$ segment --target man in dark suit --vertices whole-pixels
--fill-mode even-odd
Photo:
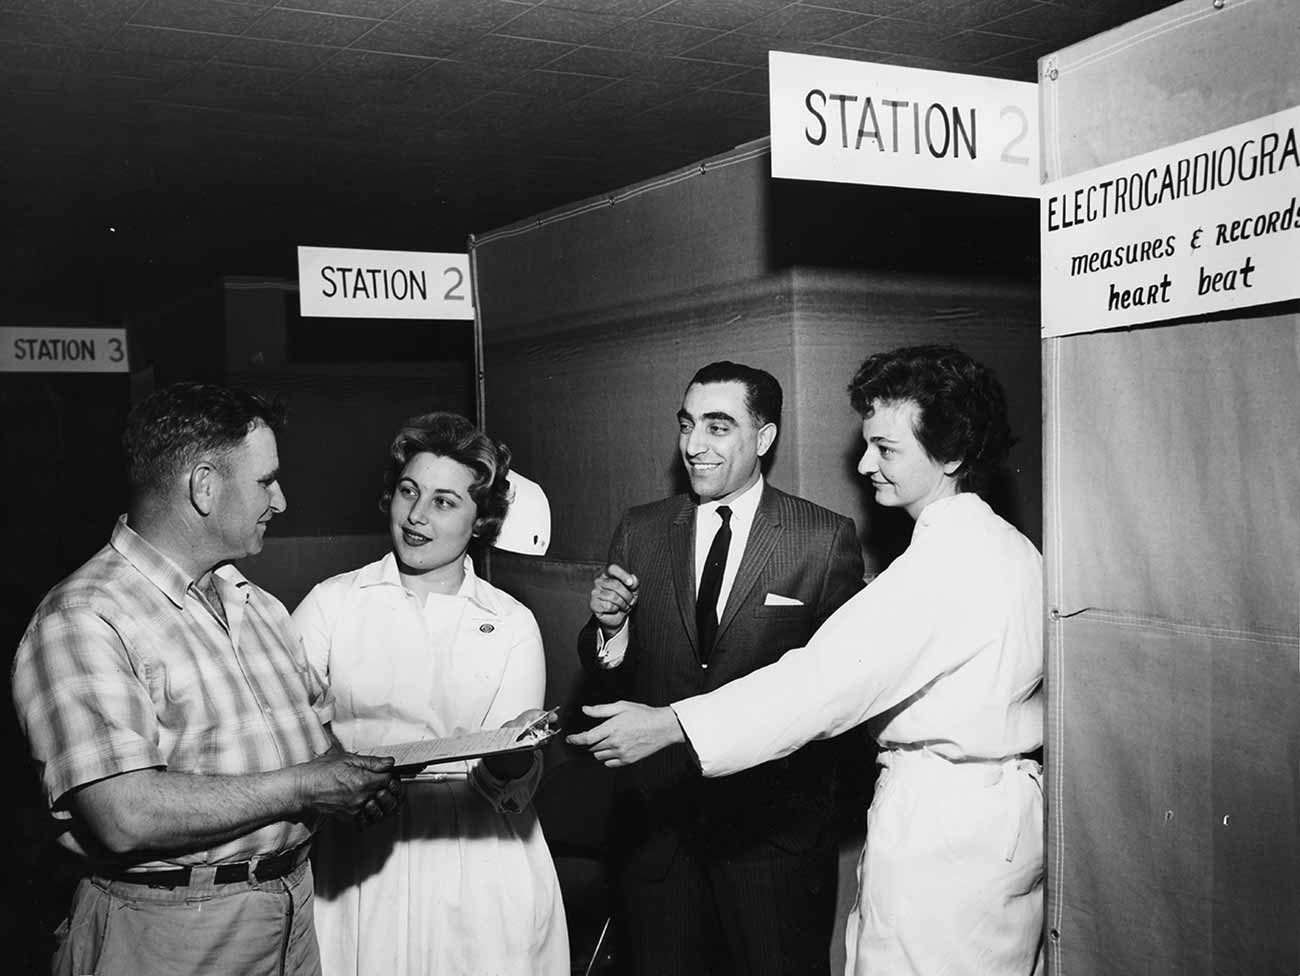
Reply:
[[[627,511],[612,539],[608,568],[596,578],[589,601],[593,616],[580,635],[579,652],[585,667],[602,677],[611,696],[658,707],[717,687],[775,660],[791,647],[802,646],[825,619],[862,586],[863,564],[853,521],[765,484],[760,468],[777,437],[783,395],[776,379],[763,370],[723,361],[697,371],[678,411],[680,453],[693,491]],[[674,747],[619,773],[612,828],[618,956],[632,974],[827,974],[836,889],[836,853],[833,800],[837,743],[820,742],[735,777],[704,781],[682,746]]]

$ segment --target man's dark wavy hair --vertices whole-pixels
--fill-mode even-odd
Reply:
[[[476,506],[475,536],[486,545],[497,539],[510,502],[509,476],[511,453],[506,445],[489,437],[462,415],[446,412],[436,412],[409,418],[404,422],[391,443],[380,503],[381,510],[388,511],[398,482],[406,465],[414,456],[426,452],[458,462],[471,470],[474,475],[469,491]]]
[[[771,422],[779,427],[783,403],[783,394],[779,383],[773,375],[761,369],[729,361],[720,361],[706,365],[698,370],[688,385],[730,382],[739,382],[746,387],[746,406],[759,427]]]
[[[122,441],[126,457],[128,479],[133,497],[138,498],[162,491],[201,458],[210,456],[219,466],[256,426],[265,425],[275,434],[284,426],[285,410],[279,401],[218,384],[193,382],[178,382],[155,391],[134,407],[127,418]]]
[[[931,458],[941,463],[955,460],[962,462],[955,475],[959,490],[982,493],[1004,462],[1013,440],[1010,433],[1004,389],[991,370],[955,347],[940,345],[916,345],[869,356],[858,369],[847,389],[852,406],[864,419],[873,412],[874,403],[893,404],[912,400],[920,409],[913,433]]]

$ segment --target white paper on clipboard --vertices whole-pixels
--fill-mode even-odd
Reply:
[[[394,757],[396,772],[413,773],[427,765],[535,749],[553,737],[557,730],[542,727],[534,728],[505,727],[500,729],[474,731],[445,738],[423,740],[372,747],[362,750],[369,755]]]

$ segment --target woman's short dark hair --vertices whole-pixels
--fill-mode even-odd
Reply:
[[[991,370],[952,346],[919,344],[869,356],[860,366],[847,388],[852,406],[864,418],[872,414],[875,402],[890,404],[912,401],[920,408],[913,432],[930,457],[938,462],[961,461],[955,476],[960,490],[981,493],[1003,463],[1012,442],[1003,387]]]
[[[508,478],[511,456],[508,446],[489,437],[462,415],[446,412],[435,412],[409,418],[404,422],[391,443],[380,506],[383,511],[388,511],[398,481],[408,462],[419,453],[428,453],[455,461],[470,469],[474,476],[469,491],[477,510],[475,536],[488,545],[496,539],[509,506],[510,490]]]
[[[122,440],[126,458],[128,479],[133,496],[138,498],[165,490],[169,483],[204,456],[213,456],[219,462],[241,444],[255,426],[264,425],[277,434],[286,418],[280,401],[222,385],[187,381],[175,383],[153,392],[133,408],[127,418]]]

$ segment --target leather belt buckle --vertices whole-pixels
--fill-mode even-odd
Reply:
[[[294,871],[305,858],[306,844],[286,851],[265,857],[217,865],[213,873],[213,884],[228,884],[246,882],[263,882],[280,878]],[[189,866],[155,871],[124,871],[106,874],[110,880],[168,889],[186,887],[192,882],[192,870]]]

